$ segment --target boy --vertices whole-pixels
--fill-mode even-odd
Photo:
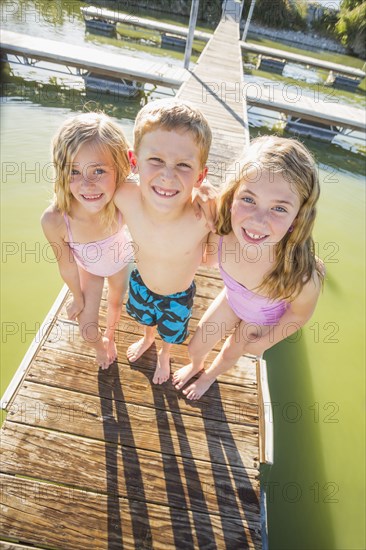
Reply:
[[[205,118],[198,109],[181,101],[164,99],[149,103],[137,114],[134,131],[134,150],[128,151],[132,172],[139,175],[139,183],[127,182],[117,190],[114,199],[116,206],[122,213],[136,247],[135,254],[137,268],[131,274],[129,299],[126,308],[128,313],[144,326],[144,337],[128,348],[127,355],[130,362],[136,361],[155,341],[155,325],[163,341],[152,382],[160,384],[168,380],[170,373],[170,348],[173,343],[179,344],[186,340],[195,291],[194,275],[201,262],[209,231],[204,219],[197,220],[191,202],[192,190],[200,186],[207,173],[206,163],[211,142],[211,131]]]

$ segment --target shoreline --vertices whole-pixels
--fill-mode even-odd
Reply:
[[[293,31],[294,30],[278,29],[267,27],[251,22],[249,28],[248,35],[263,36],[270,39],[282,41],[291,45],[298,45],[314,51],[324,50],[342,54],[349,55],[348,50],[342,45],[336,41],[313,32]]]

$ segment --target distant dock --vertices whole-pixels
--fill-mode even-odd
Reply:
[[[153,61],[147,61],[132,57],[113,53],[106,54],[102,49],[83,47],[7,31],[2,31],[2,53],[15,55],[20,63],[33,65],[38,61],[46,61],[76,69],[78,75],[90,72],[112,77],[121,77],[177,89],[190,78],[190,72],[181,67]],[[215,83],[208,72],[205,85],[200,88],[201,95],[204,100],[211,89],[225,101],[230,95],[237,103],[245,100],[250,105],[281,112],[299,119],[304,119],[321,124],[335,126],[335,133],[353,130],[366,131],[366,118],[363,110],[347,105],[340,104],[330,88],[328,94],[323,96],[315,91],[305,95],[301,88],[295,85],[288,85],[284,91],[279,90],[275,83],[270,82],[265,86],[255,83],[246,83],[241,76],[230,88],[224,78]],[[215,60],[211,59],[211,69],[215,68]]]
[[[251,53],[301,64],[327,70],[335,73],[348,76],[357,80],[357,84],[366,77],[366,73],[362,70],[300,54],[240,41],[240,46],[243,50]],[[144,18],[137,16],[132,13],[127,13],[92,6],[80,8],[85,17],[91,17],[97,19],[110,21],[139,28],[144,28],[151,31],[155,30],[163,34],[167,33],[186,38],[188,34],[188,28],[178,25],[174,25]],[[212,33],[196,30],[194,34],[194,38],[200,41],[206,42],[212,37]]]

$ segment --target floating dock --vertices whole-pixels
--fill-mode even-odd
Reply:
[[[19,62],[34,65],[38,61],[46,61],[75,68],[78,75],[84,76],[91,73],[151,83],[177,89],[190,78],[190,72],[181,67],[111,53],[107,54],[101,49],[76,46],[46,39],[37,38],[8,31],[3,31],[1,48],[4,54],[11,54],[16,56]],[[290,84],[279,90],[276,82],[268,82],[267,86],[255,82],[243,83],[243,75],[230,85],[224,75],[214,81],[211,77],[215,70],[216,59],[210,58],[210,69],[205,76],[206,80],[200,90],[204,102],[211,91],[225,101],[246,102],[250,105],[276,111],[299,118],[340,127],[337,131],[341,133],[348,129],[366,132],[366,118],[363,110],[340,103],[338,99],[333,93],[332,89],[326,94],[315,89],[305,93],[298,85]],[[225,62],[230,65],[230,55]]]
[[[130,56],[105,51],[101,48],[78,46],[57,41],[25,35],[9,31],[1,31],[1,49],[4,54],[11,54],[16,56],[19,62],[28,65],[34,65],[39,61],[44,61],[72,68],[77,70],[76,75],[83,75],[90,72],[108,76],[125,78],[170,87],[177,90],[189,76],[188,71],[181,67],[161,62],[144,60]]]
[[[259,55],[280,59],[323,69],[354,78],[359,82],[366,77],[366,73],[362,70],[300,54],[240,41],[241,48],[245,51]],[[85,17],[92,17],[96,19],[106,20],[136,27],[144,28],[153,31],[155,30],[163,34],[168,33],[186,38],[188,34],[188,28],[178,25],[169,24],[143,18],[132,13],[126,13],[116,10],[112,10],[91,6],[80,9]],[[194,38],[201,41],[206,42],[211,39],[212,33],[201,31],[195,31]]]
[[[55,550],[132,550],[138,548],[159,550],[218,549],[267,549],[265,495],[259,491],[259,464],[273,461],[271,409],[264,361],[242,356],[234,368],[220,378],[198,402],[190,402],[168,382],[160,386],[151,384],[157,355],[154,345],[133,365],[126,360],[126,348],[142,334],[141,327],[123,312],[116,335],[118,359],[107,371],[98,370],[89,348],[79,337],[77,324],[67,319],[65,307],[69,294],[64,287],[2,401],[9,415],[2,429],[1,463],[2,505],[0,540],[1,548],[51,548]],[[229,87],[242,80],[238,23],[225,12],[215,34],[206,47],[195,70],[178,92],[179,97],[193,101],[201,107],[212,126],[214,138],[209,160],[210,178],[218,184],[222,183],[225,169],[249,142],[245,102],[221,96],[205,86],[207,75],[217,86],[224,75]],[[190,327],[191,333],[223,285],[217,270],[201,268],[196,275],[197,290]],[[187,344],[172,347],[173,371],[188,362]],[[101,326],[105,326],[106,302],[104,293],[100,313]],[[226,9],[240,7],[238,3],[226,1]],[[211,362],[217,352],[217,347],[208,358]]]

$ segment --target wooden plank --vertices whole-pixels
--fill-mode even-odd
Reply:
[[[259,496],[260,490],[257,470],[225,466],[128,447],[119,443],[105,445],[105,443],[14,423],[6,423],[1,433],[1,473],[37,478],[41,480],[71,486],[78,489],[143,501],[213,514],[246,519],[254,523],[259,523]],[[67,479],[65,479],[65,468],[67,468]]]
[[[56,485],[1,475],[3,511],[1,522],[1,532],[15,539],[26,540],[37,545],[46,545],[58,550],[89,550],[94,547],[100,550],[130,550],[137,548],[160,550],[168,550],[194,548],[210,549],[223,548],[261,548],[260,531],[256,525],[250,530],[244,520],[173,509],[163,506],[131,500],[63,487]]]
[[[217,118],[219,112],[227,125],[227,131],[239,135],[241,139],[232,138],[228,144],[227,158],[232,159],[240,155],[244,149],[245,145],[249,143],[249,129],[245,106],[245,97],[233,102],[231,96],[226,94],[214,98],[216,114],[210,117],[210,106],[204,95],[199,101],[199,91],[203,92],[207,84],[214,81],[216,70],[220,85],[224,84],[227,90],[235,88],[236,83],[243,83],[243,77],[241,51],[239,45],[239,28],[236,22],[224,17],[216,29],[214,35],[204,49],[194,70],[194,74],[179,88],[178,96],[182,99],[193,100],[200,106],[212,127],[213,135],[212,148],[209,157],[209,163],[213,158],[213,150],[222,148],[222,139],[220,135],[221,125]],[[228,69],[223,79],[222,68],[228,65]]]
[[[178,79],[178,67],[172,68],[167,64],[160,62],[149,62],[130,56],[108,52],[108,56],[103,49],[80,46],[3,30],[1,47],[4,52],[15,55],[26,56],[30,58],[73,67],[95,72],[102,75],[136,79],[142,82],[149,82],[154,84],[178,88],[184,80],[188,78],[189,74],[184,68],[180,68],[180,75]]]
[[[112,393],[111,399],[101,398],[24,381],[8,413],[8,420],[64,432],[85,437],[102,440],[113,443],[119,439],[125,445],[184,457],[210,461],[226,465],[230,464],[246,468],[255,468],[259,466],[258,435],[258,427],[250,425],[228,424],[185,414],[169,412],[167,399],[163,408],[165,397],[160,388],[157,400],[161,399],[159,410],[115,400]]]
[[[93,358],[93,350],[81,339],[77,325],[71,322],[62,322],[57,320],[43,347],[52,355],[52,350],[65,351],[81,356]],[[220,375],[219,382],[228,383],[250,388],[256,386],[255,359],[249,359],[243,356],[234,367],[224,374]],[[130,330],[116,331],[115,339],[117,347],[119,362],[125,362],[127,347],[137,339],[142,333],[142,327],[132,319],[126,317],[126,326]],[[172,346],[172,354],[171,365],[173,371],[183,365],[189,363],[189,356],[187,350],[187,343]],[[156,366],[156,345],[154,345],[137,361],[131,365],[131,368],[146,368],[154,370]],[[218,346],[208,355],[207,364],[213,361],[220,346]],[[97,367],[93,360],[93,368],[97,373]],[[159,346],[159,339],[157,336],[156,340]],[[215,384],[211,387],[214,388]]]
[[[166,407],[166,400],[171,412],[177,412],[223,422],[258,425],[258,395],[255,386],[251,382],[246,388],[230,384],[221,384],[219,388],[202,397],[197,403],[185,399],[182,393],[175,390],[171,383],[166,383],[162,389],[152,384],[153,368],[130,367],[126,364],[114,364],[107,370],[97,374],[96,369],[90,367],[90,359],[85,357],[56,352],[49,354],[47,350],[43,350],[34,361],[26,380],[37,383],[90,395],[109,398],[113,395],[115,400],[144,406],[159,407]]]
[[[37,547],[33,545],[31,546],[9,542],[1,541],[0,539],[0,549],[5,550],[42,550],[41,548],[37,546]]]

